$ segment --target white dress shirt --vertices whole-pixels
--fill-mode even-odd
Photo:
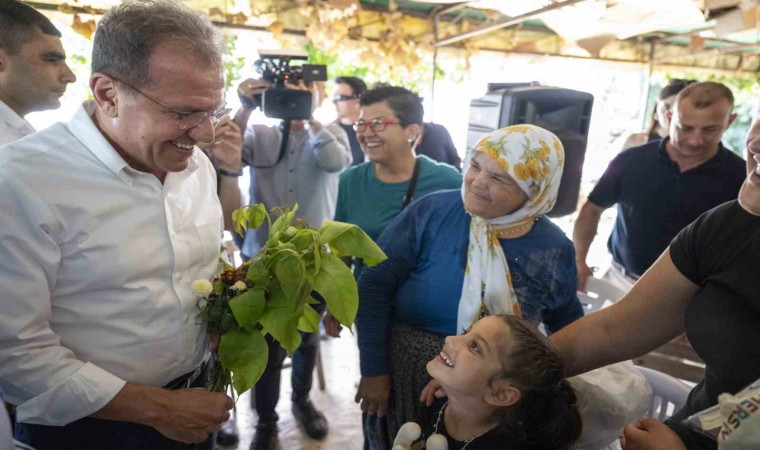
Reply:
[[[222,230],[222,215],[216,192],[215,172],[206,156],[197,148],[185,171],[168,174],[163,185],[152,175],[131,169],[98,130],[91,119],[95,103],[85,102],[68,124],[58,124],[0,149],[0,304],[0,385],[10,403],[17,404],[18,421],[38,424],[63,425],[96,412],[109,402],[128,381],[159,387],[199,366],[206,350],[206,330],[196,317],[196,302],[190,286],[194,279],[210,279],[216,271]]]
[[[20,116],[8,106],[0,100],[0,146],[10,143],[35,132],[35,129],[25,119]]]

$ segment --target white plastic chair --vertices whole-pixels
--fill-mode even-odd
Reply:
[[[621,299],[626,293],[626,292],[606,280],[594,277],[588,277],[586,284],[587,293],[601,297],[602,297],[614,303]]]
[[[636,366],[637,370],[646,377],[653,391],[652,402],[648,416],[654,418],[660,421],[664,421],[685,405],[691,388],[676,378],[661,372],[641,366]]]
[[[625,295],[624,291],[604,280],[593,277],[588,277],[586,284],[586,292],[578,292],[578,297],[581,303],[584,307],[584,314],[592,313],[611,305],[618,301]]]

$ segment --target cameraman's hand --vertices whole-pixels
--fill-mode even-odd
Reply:
[[[242,158],[242,136],[240,128],[230,118],[226,118],[218,124],[215,130],[215,138],[214,142],[208,145],[207,150],[216,161],[219,168],[228,172],[238,172],[241,170]]]
[[[267,88],[271,87],[271,83],[263,79],[256,79],[250,78],[240,83],[237,92],[242,104],[244,108],[253,109],[259,106],[256,96],[262,94]]]

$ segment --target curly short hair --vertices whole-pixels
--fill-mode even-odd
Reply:
[[[413,124],[423,125],[424,110],[421,97],[415,93],[405,88],[399,86],[383,85],[379,85],[363,93],[360,97],[360,105],[367,106],[384,101],[393,112],[403,127]]]

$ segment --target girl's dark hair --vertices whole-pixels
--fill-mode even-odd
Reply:
[[[360,97],[360,105],[365,106],[385,101],[389,107],[404,127],[413,124],[423,125],[423,121],[424,111],[421,97],[408,89],[398,86],[394,86],[383,84],[379,84],[363,93]]]
[[[570,449],[572,445],[581,435],[582,424],[580,414],[578,410],[576,393],[564,377],[564,367],[558,354],[549,341],[527,322],[517,317],[509,315],[498,315],[509,326],[512,338],[512,345],[502,350],[499,356],[502,366],[502,371],[494,376],[492,380],[507,379],[521,391],[521,398],[515,405],[502,409],[500,421],[500,432],[507,434],[516,442],[543,449],[562,450]]]

